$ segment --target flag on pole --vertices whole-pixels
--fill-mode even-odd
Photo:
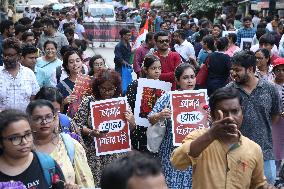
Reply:
[[[135,41],[133,42],[132,47],[132,51],[133,51],[138,48],[141,44],[141,43],[145,41],[146,37],[146,35],[148,32],[148,19],[147,19],[143,27],[143,28],[140,29],[139,34]]]

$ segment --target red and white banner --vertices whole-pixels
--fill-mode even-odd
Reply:
[[[170,101],[172,112],[172,117],[171,115],[172,122],[173,142],[174,146],[180,146],[183,140],[188,134],[196,129],[208,128],[208,120],[207,122],[208,115],[206,109],[204,109],[204,106],[207,105],[207,90],[186,90],[184,91],[174,91],[170,92],[171,96]]]
[[[91,111],[92,125],[95,129],[103,132],[108,131],[103,137],[94,139],[96,148],[96,154],[97,156],[109,154],[119,153],[126,152],[131,150],[130,131],[128,122],[125,118],[124,112],[126,112],[127,102],[126,97],[119,97],[119,98],[103,100],[90,103]]]

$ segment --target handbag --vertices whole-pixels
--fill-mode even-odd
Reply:
[[[163,139],[165,135],[166,129],[165,120],[161,121],[160,121],[155,124],[148,127],[146,132],[147,138],[147,148],[150,152],[155,153],[157,153],[158,152]]]
[[[208,74],[208,67],[210,59],[209,56],[208,56],[204,64],[202,64],[198,73],[196,77],[196,84],[200,86],[205,86],[207,82]]]
[[[124,96],[127,90],[128,86],[132,81],[132,73],[133,69],[129,66],[125,65],[122,65],[121,77],[122,79],[122,95]]]

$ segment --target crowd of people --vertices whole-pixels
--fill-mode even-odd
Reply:
[[[255,188],[259,189],[284,188],[284,170],[282,166],[284,155],[284,121],[283,114],[284,92],[284,54],[283,19],[276,15],[272,17],[256,14],[252,17],[236,15],[235,19],[228,19],[217,11],[213,20],[203,17],[198,19],[195,15],[184,12],[180,14],[149,10],[137,11],[124,20],[130,23],[136,22],[141,24],[141,28],[148,23],[148,32],[143,43],[136,49],[132,49],[130,29],[122,28],[119,33],[121,37],[114,50],[114,69],[108,68],[104,56],[97,54],[90,58],[86,53],[89,43],[83,24],[91,20],[91,14],[83,19],[78,8],[74,7],[68,13],[52,12],[38,9],[33,12],[25,11],[24,17],[15,22],[10,18],[0,22],[0,188],[58,188],[75,189],[79,188],[130,189],[188,189]],[[153,127],[159,124],[165,125],[165,131],[157,152],[152,152],[147,143],[147,128],[136,124],[134,111],[137,99],[139,77],[171,83],[171,91],[181,91],[206,89],[209,98],[208,121],[209,128],[196,130],[190,133],[179,147],[174,146],[171,115],[170,92],[164,93],[156,102],[147,117]],[[127,97],[128,108],[124,114],[125,119],[129,124],[131,143],[131,151],[126,153],[116,153],[105,155],[97,155],[94,138],[105,137],[108,133],[93,128],[90,103],[120,97]],[[84,75],[89,77],[90,93],[83,96],[79,102],[74,92],[75,85]],[[125,70],[132,72],[132,68],[138,78],[134,80],[125,77]],[[70,104],[80,103],[76,111],[70,111]],[[251,39],[250,45],[245,44],[244,39]]]

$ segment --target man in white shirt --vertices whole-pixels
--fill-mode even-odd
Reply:
[[[194,59],[196,59],[195,55],[195,51],[194,48],[192,44],[186,40],[186,35],[184,31],[185,30],[179,29],[175,31],[173,35],[173,39],[175,43],[174,48],[176,52],[180,55],[183,62],[185,62],[193,58]]]
[[[87,12],[85,18],[84,17],[84,22],[94,22],[94,17],[92,17],[90,12]]]
[[[87,35],[85,31],[85,29],[83,25],[82,20],[83,19],[79,18],[77,19],[77,23],[75,29],[75,30],[80,40],[84,40],[83,39],[87,40]]]
[[[257,14],[259,13],[257,13],[253,16],[252,21],[254,28],[257,28],[257,26],[260,22],[261,20],[258,16]]]
[[[32,70],[21,65],[20,65],[19,61],[21,57],[21,44],[19,40],[15,38],[8,38],[4,40],[3,47],[3,60],[4,66],[0,66],[0,111],[10,108],[17,109],[23,111],[25,111],[28,104],[34,97],[39,90],[39,86],[36,79],[35,75]]]

